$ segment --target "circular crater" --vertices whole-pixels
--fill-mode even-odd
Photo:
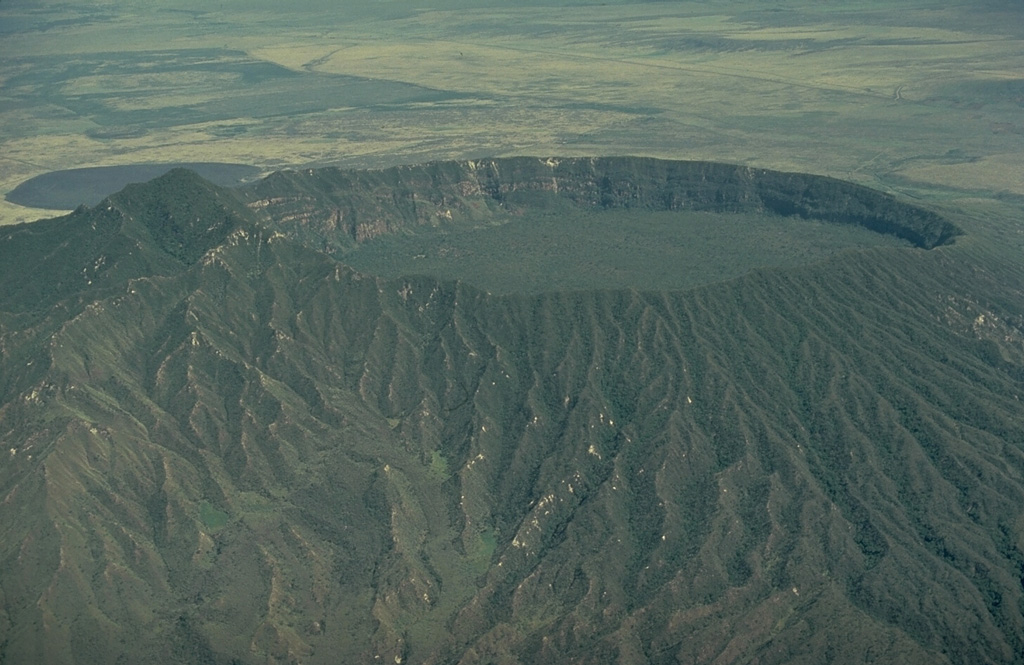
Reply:
[[[331,253],[360,272],[391,278],[416,274],[465,281],[495,293],[535,292],[568,289],[683,289],[736,277],[757,267],[807,265],[846,250],[874,247],[932,248],[952,241],[961,231],[938,214],[869,188],[830,178],[724,164],[624,157],[581,159],[516,158],[434,163],[373,171],[321,170],[275,174],[252,187],[253,206],[289,234]]]

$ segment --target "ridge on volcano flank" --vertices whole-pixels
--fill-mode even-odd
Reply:
[[[252,216],[230,191],[213,185],[192,171],[179,167],[153,181],[159,185],[130,184],[114,196],[114,200],[129,220],[144,227],[163,251],[185,264],[194,263],[205,252],[223,242],[229,233],[242,224],[251,221]]]
[[[1024,290],[1018,246],[986,248],[987,233],[932,253],[959,232],[941,217],[844,183],[714,165],[643,160],[520,160],[430,165],[372,172],[282,174],[247,191],[223,190],[181,170],[59,219],[0,228],[0,458],[0,663],[354,663],[612,662],[641,665],[675,662],[858,663],[1024,663]],[[533,223],[535,211],[590,225],[587,213],[744,214],[769,210],[791,215],[778,222],[887,229],[911,248],[856,251],[797,270],[766,270],[702,288],[674,291],[600,290],[493,297],[466,283],[414,277],[389,280],[358,274],[321,250],[347,257],[380,241],[438,231],[514,229]]]
[[[6,235],[0,278],[5,287],[0,293],[0,310],[11,311],[41,310],[68,297],[94,298],[110,289],[118,290],[129,279],[180,273],[237,229],[252,229],[259,223],[234,191],[216,186],[189,170],[175,169],[147,183],[132,184],[105,199],[94,208],[81,207],[67,216],[11,227]],[[41,266],[45,266],[45,279],[40,276]]]
[[[758,267],[804,265],[829,258],[842,250],[876,247],[913,247],[928,249],[951,242],[962,231],[936,213],[903,202],[878,191],[831,178],[715,163],[632,158],[546,159],[522,157],[461,162],[442,162],[372,171],[328,169],[277,173],[247,189],[251,207],[288,235],[330,253],[360,271],[392,278],[413,273],[463,280],[496,292],[602,288],[679,289],[732,278]]]

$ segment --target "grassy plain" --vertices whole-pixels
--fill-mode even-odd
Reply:
[[[391,3],[385,13],[307,2],[284,14],[266,5],[228,1],[180,12],[180,3],[64,5],[6,3],[0,8],[2,61],[0,68],[0,191],[8,192],[27,178],[61,168],[153,162],[209,161],[246,163],[269,169],[314,165],[381,166],[434,159],[523,154],[555,155],[628,154],[725,161],[838,176],[914,197],[1024,195],[1024,121],[1021,117],[1024,25],[1019,8],[975,5],[852,3],[670,3],[495,7]],[[0,224],[51,215],[0,202]]]

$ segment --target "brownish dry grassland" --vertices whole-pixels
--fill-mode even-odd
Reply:
[[[476,156],[634,154],[683,159],[706,159],[833,175],[903,194],[941,196],[1024,194],[1024,77],[1024,21],[1012,11],[922,3],[911,8],[871,2],[834,6],[800,2],[763,10],[758,3],[662,3],[589,6],[421,10],[383,17],[300,11],[283,16],[228,2],[208,12],[163,12],[161,2],[143,7],[105,6],[91,14],[61,6],[20,16],[12,6],[0,12],[34,27],[3,36],[6,52],[18,55],[0,64],[0,82],[13,102],[0,108],[0,188],[5,193],[32,176],[63,168],[148,162],[214,161],[252,164],[269,169],[327,164],[370,166]],[[55,214],[0,202],[0,224]],[[229,103],[249,95],[252,103]]]

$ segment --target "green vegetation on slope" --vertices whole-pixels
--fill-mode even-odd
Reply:
[[[176,173],[47,226],[10,229],[0,239],[0,266],[28,246],[52,244],[72,226],[97,230],[108,247],[130,242],[161,261],[162,272],[128,272],[101,290],[84,283],[55,291],[35,306],[9,295],[0,314],[0,431],[8,451],[0,468],[3,538],[0,542],[0,652],[9,662],[374,662],[775,662],[1020,662],[1024,647],[1024,300],[1022,267],[1007,246],[987,246],[972,235],[929,251],[882,247],[844,253],[812,265],[755,269],[740,277],[683,291],[597,290],[492,296],[465,284],[422,277],[371,278],[282,235],[299,236],[294,218],[262,230],[227,193]],[[95,246],[82,242],[57,255],[73,267],[95,261]]]

